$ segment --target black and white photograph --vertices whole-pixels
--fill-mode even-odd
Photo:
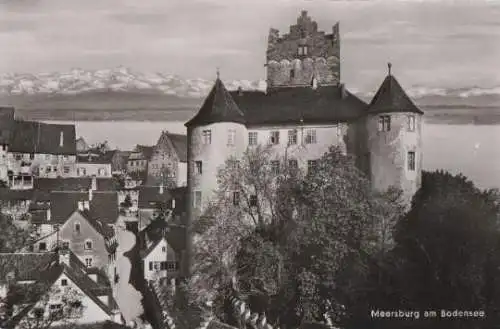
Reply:
[[[500,329],[500,57],[500,0],[0,0],[0,329]]]

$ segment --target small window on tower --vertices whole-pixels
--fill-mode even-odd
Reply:
[[[416,167],[416,163],[415,152],[411,151],[409,152],[408,153],[408,170],[411,171],[415,171]]]
[[[379,131],[390,131],[391,129],[391,117],[387,115],[383,115],[379,117]]]
[[[415,131],[415,116],[413,115],[409,115],[408,118],[408,130],[411,131]]]

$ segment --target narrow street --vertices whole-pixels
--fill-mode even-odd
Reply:
[[[119,226],[117,230],[118,237],[117,264],[117,269],[119,277],[119,281],[115,288],[114,294],[118,305],[124,317],[127,324],[133,321],[138,322],[138,318],[142,315],[144,311],[141,303],[142,297],[141,293],[134,288],[129,282],[132,267],[129,259],[123,254],[129,251],[135,246],[136,238],[134,234],[123,227]]]

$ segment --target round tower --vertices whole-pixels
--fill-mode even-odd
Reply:
[[[185,124],[187,128],[188,149],[187,190],[187,223],[188,227],[202,214],[208,203],[214,199],[216,190],[218,186],[217,177],[219,169],[223,167],[226,161],[230,156],[241,157],[246,149],[247,141],[247,132],[243,113],[239,108],[218,76],[213,87],[197,114]],[[191,249],[185,252],[190,253]]]
[[[390,71],[369,105],[365,119],[365,127],[367,134],[367,141],[368,171],[372,185],[377,191],[385,191],[392,187],[402,190],[404,202],[409,205],[413,196],[420,187],[423,157],[422,138],[423,112],[413,103],[391,72],[391,64],[387,64]]]

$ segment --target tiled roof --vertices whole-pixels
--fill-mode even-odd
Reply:
[[[0,188],[0,200],[3,201],[19,201],[30,200],[32,199],[34,195],[33,190],[12,190],[8,188]]]
[[[0,107],[0,144],[8,144],[10,140],[13,127],[14,127],[14,117],[15,111],[13,107]]]
[[[169,190],[165,186],[163,189],[163,194],[160,193],[160,186],[141,186],[139,189],[138,207],[145,209],[151,209],[155,208],[157,203],[169,203],[172,199],[172,195]]]
[[[184,125],[188,127],[193,126],[198,126],[212,123],[223,122],[231,122],[244,123],[246,118],[241,109],[227,90],[221,80],[218,77],[213,87],[197,114]]]
[[[92,216],[92,215],[89,211],[83,210],[85,211],[78,211],[99,234],[105,238],[112,238],[115,234],[114,230],[111,226]]]
[[[89,196],[87,192],[53,191],[51,194],[50,202],[51,214],[51,222],[57,223],[64,224],[73,213],[78,210],[78,201],[89,201]]]
[[[155,220],[150,223],[141,233],[143,237],[147,236],[148,240],[153,241],[157,241],[161,239],[164,231],[166,232],[165,236],[168,243],[175,251],[179,253],[185,249],[186,245],[186,230],[184,226],[178,225],[173,225],[166,222],[162,220]]]
[[[97,219],[107,224],[114,224],[119,217],[118,200],[118,194],[115,192],[93,192],[93,197],[90,203],[90,214],[92,218]]]
[[[16,280],[24,280],[28,281],[41,279],[41,272],[48,267],[51,262],[57,259],[56,253],[46,252],[44,253],[0,253],[0,282],[5,282],[9,273],[14,272]]]
[[[9,144],[9,151],[23,153],[37,153],[63,155],[76,155],[75,125],[48,124],[46,123],[26,121],[15,121]],[[63,145],[60,147],[60,142],[61,132],[63,135]]]
[[[92,184],[92,178],[88,177],[73,177],[69,178],[34,178],[34,190],[55,191],[87,191],[91,188]],[[119,185],[114,178],[96,178],[97,188],[98,191],[113,191],[117,190]]]
[[[186,135],[167,133],[168,138],[170,139],[177,154],[180,162],[187,162],[187,137]]]
[[[424,114],[412,101],[405,92],[399,83],[393,75],[389,74],[383,82],[367,108],[367,112],[372,114],[379,113],[414,112],[412,113]]]
[[[309,87],[300,87],[282,88],[274,90],[268,93],[257,91],[245,91],[241,92],[237,91],[231,93],[235,102],[237,103],[240,109],[244,112],[247,126],[256,125],[291,124],[298,124],[302,122],[305,124],[317,124],[326,123],[349,122],[355,120],[361,116],[366,108],[367,104],[341,86],[321,86],[316,89]]]

